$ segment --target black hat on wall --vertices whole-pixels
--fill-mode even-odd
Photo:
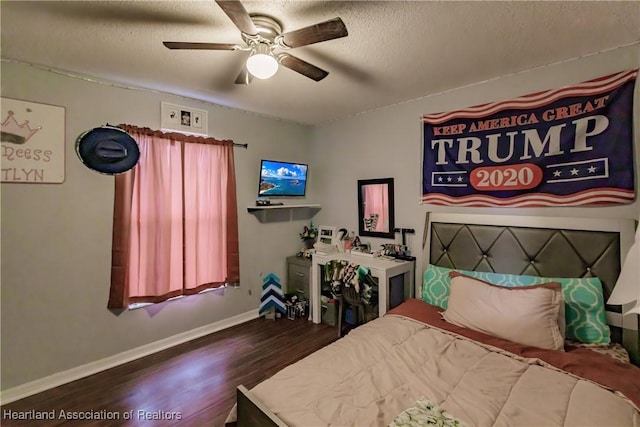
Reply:
[[[139,148],[136,142],[128,133],[121,129],[110,126],[105,126],[92,129],[79,136],[76,142],[76,152],[81,161],[89,168],[98,172],[111,175],[126,172],[135,166],[139,160],[140,154]]]

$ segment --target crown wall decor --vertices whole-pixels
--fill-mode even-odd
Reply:
[[[65,182],[65,107],[10,98],[0,97],[0,130],[1,156],[0,181],[4,183],[34,184],[53,183],[57,184]]]
[[[9,110],[6,119],[1,124],[1,141],[16,144],[24,144],[36,133],[43,127],[40,126],[35,128],[31,128],[27,119],[22,124],[18,124],[17,120],[14,117],[14,111]]]

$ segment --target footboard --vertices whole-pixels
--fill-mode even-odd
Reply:
[[[267,408],[242,385],[237,387],[237,427],[253,427],[257,426],[272,427],[288,427],[285,423]]]

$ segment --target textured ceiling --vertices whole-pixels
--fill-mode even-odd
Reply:
[[[1,5],[1,57],[68,72],[177,94],[301,123],[313,124],[344,118],[358,113],[462,86],[640,41],[640,1],[614,2],[522,2],[334,1],[244,1],[248,13],[261,13],[277,18],[286,32],[340,16],[345,23],[350,36],[294,49],[291,53],[328,71],[328,77],[318,83],[283,67],[271,80],[255,80],[248,86],[233,84],[246,56],[242,51],[178,51],[165,48],[161,41],[184,41],[242,43],[239,31],[214,1],[101,1],[43,2],[2,0]]]

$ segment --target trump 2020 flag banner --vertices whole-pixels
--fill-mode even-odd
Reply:
[[[634,154],[632,130],[633,114],[633,92],[638,69],[607,76],[585,82],[576,86],[536,93],[512,100],[486,104],[457,111],[423,115],[423,155],[422,202],[437,205],[477,206],[481,207],[502,206],[516,207],[621,204],[631,203],[635,199],[634,176]]]

